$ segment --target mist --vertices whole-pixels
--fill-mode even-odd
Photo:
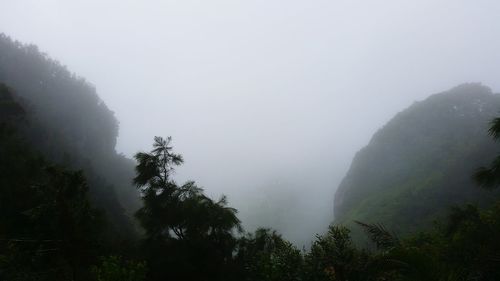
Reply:
[[[373,134],[393,116],[416,101],[464,82],[481,82],[496,91],[500,90],[500,44],[499,3],[495,1],[202,1],[16,1],[0,0],[0,31],[22,42],[37,44],[40,49],[95,85],[100,97],[114,112],[120,123],[117,151],[131,158],[136,152],[149,150],[154,136],[172,136],[175,150],[184,156],[185,164],[176,171],[176,181],[195,180],[210,196],[217,197],[226,194],[231,205],[236,207],[247,231],[261,225],[275,228],[300,246],[308,243],[315,233],[321,233],[333,218],[333,196],[355,153],[367,144]]]

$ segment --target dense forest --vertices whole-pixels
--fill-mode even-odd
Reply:
[[[114,149],[118,132],[118,123],[113,114],[99,98],[94,87],[82,78],[70,72],[62,65],[37,49],[36,45],[23,45],[10,39],[7,35],[0,34],[0,82],[8,86],[20,105],[25,109],[25,123],[20,129],[23,139],[35,150],[43,154],[47,160],[77,170],[83,170],[89,185],[89,195],[97,206],[106,210],[118,233],[131,233],[133,226],[129,218],[139,206],[140,200],[131,183],[134,173],[134,162],[116,153]]]
[[[483,86],[463,85],[414,105],[397,116],[374,136],[369,146],[358,154],[337,195],[335,223],[324,233],[311,238],[313,244],[307,249],[299,249],[274,230],[261,228],[252,233],[246,232],[226,197],[211,198],[194,182],[178,183],[173,176],[176,168],[184,162],[183,156],[174,151],[172,138],[155,137],[148,151],[136,153],[133,161],[115,152],[118,124],[112,113],[99,98],[93,86],[41,52],[34,45],[25,45],[0,35],[0,219],[0,280],[90,280],[103,281],[180,280],[318,281],[379,280],[500,280],[500,205],[497,188],[500,183],[500,156],[496,156],[500,134],[500,119],[494,117],[500,107],[500,99]],[[367,240],[361,244],[361,232]]]

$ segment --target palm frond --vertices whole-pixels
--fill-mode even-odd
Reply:
[[[493,161],[488,168],[482,167],[477,170],[473,176],[473,179],[478,183],[481,188],[488,189],[493,189],[497,188],[500,184],[500,156],[497,156]]]
[[[488,131],[491,136],[497,141],[500,140],[500,117],[496,117],[498,118],[493,119],[491,123],[491,126]]]
[[[372,241],[376,244],[377,248],[385,250],[389,250],[401,244],[398,238],[395,234],[391,233],[381,224],[369,224],[358,221],[355,221],[355,223],[361,226],[370,239]]]

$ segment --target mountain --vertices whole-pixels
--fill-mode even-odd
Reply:
[[[489,88],[475,83],[460,85],[448,91],[433,95],[420,102],[416,102],[405,110],[399,113],[374,135],[367,146],[356,154],[348,171],[335,193],[334,208],[335,222],[352,225],[354,220],[371,223],[381,223],[387,228],[397,233],[404,234],[430,226],[434,220],[447,212],[451,206],[467,203],[482,205],[487,204],[498,198],[499,192],[480,190],[472,179],[473,173],[480,167],[488,164],[499,149],[488,134],[488,130],[491,120],[498,115],[500,108],[500,95],[493,94]]]
[[[76,170],[83,170],[89,185],[89,193],[94,205],[106,211],[107,217],[120,233],[133,233],[133,226],[131,215],[140,205],[140,198],[132,182],[135,173],[133,161],[116,152],[115,148],[118,132],[118,123],[113,113],[98,96],[95,87],[84,79],[70,72],[67,68],[40,51],[35,45],[26,45],[13,40],[4,34],[0,34],[0,84],[6,85],[16,102],[25,112],[25,123],[17,129],[25,142],[35,151],[40,152],[46,160]]]

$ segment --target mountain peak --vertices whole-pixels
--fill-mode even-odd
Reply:
[[[500,96],[493,94],[490,88],[478,83],[466,83],[455,87],[447,91],[435,94],[420,102],[415,103],[398,114],[378,131],[374,135],[368,145],[357,153],[347,174],[336,191],[334,204],[336,222],[349,224],[354,220],[372,223],[383,223],[393,229],[403,232],[409,232],[428,225],[451,205],[467,202],[482,204],[488,202],[492,195],[477,188],[471,178],[476,169],[492,160],[491,152],[496,150],[495,144],[487,134],[489,122],[496,116],[500,107]]]

